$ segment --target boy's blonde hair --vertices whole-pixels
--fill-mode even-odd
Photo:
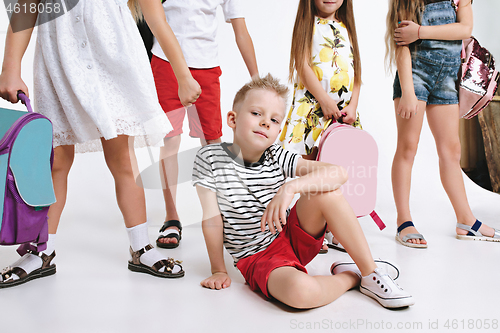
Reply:
[[[253,79],[242,87],[236,94],[233,103],[233,110],[237,111],[236,110],[239,106],[244,100],[248,92],[255,89],[262,89],[266,90],[273,91],[284,100],[285,104],[287,100],[289,90],[287,86],[280,83],[279,79],[275,78],[270,74],[268,74],[264,77],[259,77]]]

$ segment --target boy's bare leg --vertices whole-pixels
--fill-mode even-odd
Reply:
[[[369,275],[377,267],[373,260],[367,241],[356,217],[352,209],[340,191],[340,190],[313,195],[302,195],[297,203],[296,210],[300,225],[304,231],[315,237],[319,237],[323,231],[325,222],[326,221],[329,230],[335,235],[337,239],[345,248],[360,270],[363,276]]]
[[[178,213],[176,207],[176,195],[178,172],[178,160],[177,156],[179,149],[182,136],[178,135],[174,137],[164,139],[164,145],[160,151],[160,173],[162,184],[166,213],[166,221],[171,220],[179,220]],[[177,243],[177,239],[172,237],[173,238],[159,238],[158,242],[165,243]],[[173,226],[167,229],[176,229],[178,228]]]
[[[203,146],[215,143],[219,143],[221,142],[221,138],[216,139],[212,140],[207,140],[200,138],[200,142],[202,146]]]
[[[277,268],[270,273],[267,285],[269,293],[275,298],[283,303],[295,308],[301,308],[305,309],[319,307],[330,303],[339,297],[347,291],[355,287],[360,283],[360,279],[355,273],[347,272],[331,276],[311,276],[293,267],[287,266]]]
[[[160,172],[165,203],[166,215],[166,221],[171,220],[179,220],[179,216],[176,207],[176,194],[178,174],[179,167],[178,164],[178,152],[180,147],[181,137],[182,136],[178,135],[174,137],[164,139],[164,147],[161,148],[160,155]],[[177,243],[177,239],[173,237],[169,238],[164,237],[157,240],[162,243]],[[204,140],[203,137],[200,141],[202,146],[209,144],[222,142],[220,138],[213,140]],[[178,230],[178,227],[172,226],[165,230],[174,229]]]
[[[341,193],[337,190],[332,192],[328,192],[315,195],[302,195],[295,206],[301,228],[314,237],[320,237],[325,228],[325,219],[328,227],[345,248],[360,270],[363,276],[371,274],[377,267],[374,262],[368,245],[358,221],[350,206]],[[292,267],[281,267],[272,271],[268,280],[268,291],[273,297],[290,306],[297,308],[309,308],[321,306],[332,302],[346,291],[356,286],[360,281],[359,277],[351,271],[332,276],[310,276]]]

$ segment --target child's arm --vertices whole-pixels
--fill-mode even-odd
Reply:
[[[158,41],[163,51],[171,64],[179,85],[178,93],[180,101],[184,106],[188,106],[195,102],[201,93],[201,89],[199,85],[192,76],[187,65],[178,42],[173,32],[167,22],[163,8],[160,1],[154,0],[139,0],[140,5],[145,19],[153,34]]]
[[[251,77],[255,77],[259,75],[255,53],[253,43],[251,38],[248,32],[244,18],[237,18],[235,19],[231,19],[231,23],[235,34],[235,40],[244,61],[249,72]]]
[[[302,71],[298,74],[300,79],[306,88],[316,99],[320,104],[322,109],[323,115],[325,119],[331,119],[333,116],[336,120],[342,117],[342,113],[338,108],[335,101],[329,96],[320,83],[316,75],[313,70],[310,66],[308,62],[307,56],[305,57]]]
[[[452,40],[460,40],[468,38],[471,36],[473,25],[473,13],[472,11],[471,0],[460,0],[457,12],[457,22],[449,24],[432,26],[421,26],[412,21],[401,21],[398,28],[395,31],[394,39],[398,45],[407,45],[419,39]]]
[[[355,122],[357,118],[357,114],[356,112],[359,99],[360,89],[360,84],[355,82],[353,88],[352,94],[350,99],[349,104],[342,109],[342,112],[346,114],[342,119],[343,122],[347,124],[351,124]]]
[[[216,193],[202,186],[197,185],[196,188],[202,207],[203,212],[202,223],[202,228],[211,266],[212,275],[201,282],[201,286],[212,289],[223,289],[229,287],[231,283],[231,280],[227,273],[224,261],[223,248],[223,223],[217,203]]]
[[[17,91],[22,90],[29,98],[29,92],[27,87],[21,77],[21,65],[22,59],[28,46],[37,17],[37,12],[33,13],[25,13],[13,14],[8,29],[6,37],[3,63],[2,67],[2,71],[0,75],[0,97],[12,103],[18,103]],[[31,28],[19,31],[14,33],[12,27],[17,25],[16,20],[21,20],[24,22],[31,21]],[[38,1],[28,0],[27,3],[38,3]]]
[[[297,162],[296,174],[297,178],[287,182],[280,188],[268,205],[261,219],[261,230],[264,231],[267,223],[270,231],[274,234],[276,229],[280,232],[282,229],[281,224],[277,222],[286,223],[286,211],[292,201],[295,194],[299,193],[302,195],[330,192],[336,190],[347,181],[347,173],[344,168],[333,164],[299,158]]]
[[[415,94],[413,82],[412,71],[411,53],[407,46],[398,46],[396,50],[396,63],[402,94],[397,110],[396,110],[398,115],[405,119],[409,119],[416,114],[418,107],[418,100]]]

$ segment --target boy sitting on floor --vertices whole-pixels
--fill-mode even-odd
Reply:
[[[202,286],[213,289],[229,288],[231,280],[226,271],[223,255],[223,244],[233,257],[236,265],[253,291],[260,290],[268,298],[274,298],[294,308],[313,308],[328,304],[350,289],[360,285],[361,292],[375,299],[385,307],[394,308],[409,306],[415,304],[412,296],[400,288],[387,273],[377,266],[372,257],[362,230],[351,208],[338,188],[348,179],[345,170],[341,167],[325,163],[303,159],[298,155],[284,150],[274,143],[280,131],[285,112],[288,89],[269,74],[266,78],[254,79],[239,90],[235,97],[232,110],[227,115],[228,126],[234,130],[233,144],[223,143],[213,144],[201,148],[196,157],[193,172],[193,183],[196,187],[203,210],[202,227],[211,265],[212,275],[201,282]],[[344,246],[355,263],[338,262],[331,265],[332,276],[309,276],[304,266],[317,255],[322,245],[326,225]],[[300,198],[292,209],[288,209],[296,193],[301,193]],[[285,182],[288,177],[296,179]]]

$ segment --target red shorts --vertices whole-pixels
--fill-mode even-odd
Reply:
[[[287,219],[287,222],[282,231],[267,249],[239,260],[237,266],[252,290],[260,290],[266,297],[271,298],[267,289],[267,283],[270,273],[277,268],[287,266],[291,266],[303,272],[308,273],[305,267],[318,253],[322,246],[324,235],[324,231],[319,238],[315,238],[306,232],[300,227],[298,218],[296,212],[296,208],[294,205]]]
[[[220,98],[220,85],[219,78],[221,74],[220,67],[206,69],[196,69],[190,68],[191,74],[201,87],[202,93],[192,107],[187,110],[190,129],[189,136],[208,140],[214,140],[222,137],[222,124]],[[153,55],[151,62],[152,70],[160,103],[174,129],[165,137],[171,137],[179,135],[183,133],[182,129],[184,117],[186,112],[179,99],[178,94],[178,84],[172,68],[169,62],[157,57]]]

